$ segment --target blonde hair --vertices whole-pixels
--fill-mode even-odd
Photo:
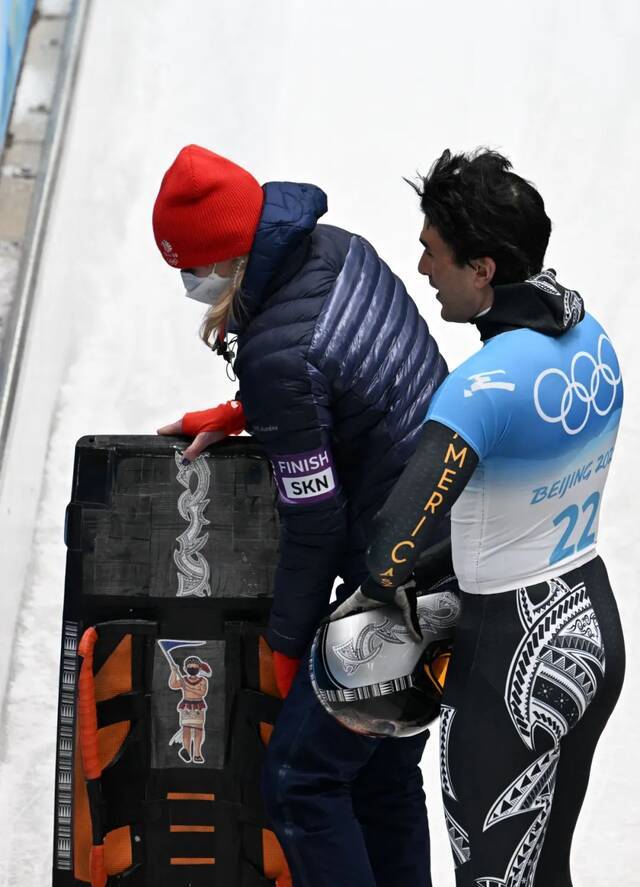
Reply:
[[[239,258],[238,266],[234,273],[227,290],[206,313],[203,319],[200,330],[200,339],[210,348],[214,348],[220,327],[227,329],[230,322],[238,320],[242,310],[241,289],[247,262],[248,256]]]

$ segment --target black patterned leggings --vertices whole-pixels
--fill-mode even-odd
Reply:
[[[597,557],[584,566],[542,584],[494,595],[463,594],[463,608],[443,701],[440,744],[442,786],[446,820],[456,867],[456,887],[571,887],[570,850],[574,829],[587,787],[594,748],[620,694],[625,668],[624,642],[618,612],[603,562]]]

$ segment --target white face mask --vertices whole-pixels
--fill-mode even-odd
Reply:
[[[216,303],[235,282],[236,274],[229,277],[223,277],[215,272],[215,264],[214,267],[209,275],[205,277],[199,277],[189,271],[181,270],[181,275],[185,288],[185,295],[190,298],[202,303],[210,305],[215,305]]]

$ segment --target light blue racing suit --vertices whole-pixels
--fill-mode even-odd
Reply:
[[[476,322],[487,341],[479,351],[450,373],[432,399],[418,448],[375,521],[377,530],[368,553],[369,581],[379,599],[407,580],[421,551],[430,547],[439,521],[451,509],[452,556],[461,591],[462,610],[445,687],[441,717],[441,779],[446,822],[456,868],[456,887],[571,887],[570,858],[571,838],[586,790],[595,746],[620,693],[624,672],[624,643],[616,605],[604,565],[596,550],[602,496],[616,442],[623,398],[622,372],[611,340],[591,314],[582,315],[582,299],[558,286],[549,272],[498,293],[486,320]],[[573,317],[565,309],[578,299],[579,309]]]
[[[461,588],[469,593],[491,594],[541,582],[595,558],[601,499],[615,445],[623,398],[621,371],[612,343],[598,322],[588,313],[583,321],[557,339],[524,329],[502,333],[489,340],[483,348],[451,373],[433,397],[427,416],[457,432],[473,449],[481,460],[452,509],[452,542],[454,567]]]

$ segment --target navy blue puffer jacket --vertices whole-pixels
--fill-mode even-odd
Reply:
[[[271,459],[279,494],[281,537],[268,639],[272,647],[292,657],[301,655],[326,611],[334,579],[340,575],[350,592],[368,575],[365,563],[368,527],[414,450],[432,393],[447,374],[446,363],[404,286],[365,239],[335,227],[316,224],[327,208],[325,193],[313,185],[269,182],[265,187],[265,204],[243,283],[243,313],[234,330],[238,333],[238,354],[235,364],[248,430],[263,445]]]

